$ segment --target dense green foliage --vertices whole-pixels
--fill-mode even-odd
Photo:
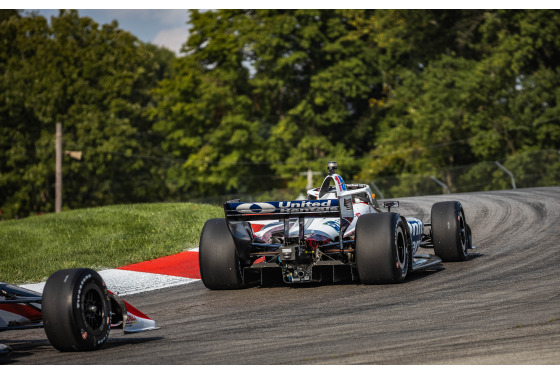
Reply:
[[[307,170],[324,171],[327,159],[338,160],[341,173],[349,180],[376,183],[387,197],[442,192],[431,176],[445,182],[453,192],[511,187],[508,176],[494,164],[497,160],[516,175],[519,187],[560,183],[560,11],[549,10],[248,10],[190,11],[190,37],[185,40],[183,57],[140,41],[114,24],[100,26],[75,12],[64,12],[50,20],[6,10],[0,12],[0,207],[7,218],[54,209],[54,133],[56,121],[63,122],[65,147],[84,151],[84,161],[64,160],[64,199],[65,209],[116,203],[194,199],[225,195],[252,194],[253,198],[293,197],[304,190]]]
[[[44,280],[52,273],[63,268],[88,267],[98,270],[117,267],[161,257],[197,247],[201,231],[206,220],[223,216],[223,209],[217,206],[183,203],[162,203],[160,204],[138,204],[116,205],[46,214],[42,216],[2,222],[0,226],[0,242],[2,246],[0,253],[0,272],[2,281],[19,284]]]
[[[89,18],[80,18],[75,10],[52,18],[50,26],[43,17],[23,17],[16,15],[2,21],[0,31],[2,46],[0,50],[0,161],[1,168],[0,187],[0,206],[7,217],[54,210],[55,124],[60,121],[64,128],[63,141],[65,150],[79,150],[83,152],[83,161],[73,161],[68,157],[64,163],[64,204],[67,209],[107,204],[161,200],[165,198],[165,185],[162,178],[163,170],[160,165],[134,156],[139,154],[147,156],[159,155],[157,146],[158,140],[145,113],[152,102],[151,90],[163,76],[161,65],[174,56],[168,51],[157,53],[152,46],[144,46],[131,34],[119,29],[116,23],[100,27]]]

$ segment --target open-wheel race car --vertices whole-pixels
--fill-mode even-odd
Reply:
[[[43,328],[51,344],[60,351],[84,351],[97,349],[105,343],[112,328],[122,328],[125,334],[157,329],[154,321],[118,296],[108,291],[105,282],[96,271],[86,268],[60,270],[52,274],[47,280],[42,294],[20,287],[0,282],[0,331],[35,328]],[[0,357],[7,357],[11,352],[11,347],[0,343]]]
[[[337,163],[332,161],[328,163],[328,174],[320,187],[309,190],[307,200],[260,202],[243,202],[232,200],[224,203],[225,217],[206,221],[201,234],[199,249],[199,262],[202,281],[208,289],[235,289],[254,284],[266,284],[269,280],[280,279],[289,284],[328,281],[334,282],[346,280],[358,281],[364,284],[400,283],[412,272],[437,267],[442,261],[464,261],[472,244],[471,230],[466,221],[464,211],[459,201],[449,201],[434,203],[431,209],[431,223],[425,223],[420,219],[403,216],[390,210],[399,206],[398,201],[389,201],[382,204],[388,211],[383,213],[369,186],[365,184],[346,184],[341,176],[335,173]],[[417,253],[418,247],[433,248],[435,254]]]

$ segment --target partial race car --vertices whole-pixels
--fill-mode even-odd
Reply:
[[[0,282],[0,331],[43,327],[50,343],[60,351],[84,351],[97,349],[105,343],[112,328],[122,328],[125,334],[158,329],[153,320],[116,295],[107,290],[106,284],[96,271],[86,268],[58,270],[48,278],[42,294],[20,287]],[[10,347],[0,344],[0,357],[7,357],[11,351]]]
[[[389,211],[382,211],[369,186],[365,184],[346,184],[341,176],[335,173],[338,164],[332,160],[328,165],[328,174],[320,187],[309,190],[307,200],[259,202],[243,202],[234,199],[224,204],[225,218],[211,219],[206,222],[201,233],[199,249],[199,262],[202,281],[208,289],[235,289],[254,284],[264,284],[279,278],[288,284],[327,281],[334,282],[346,280],[358,281],[364,284],[400,283],[412,272],[437,267],[443,261],[465,261],[472,246],[471,230],[466,221],[464,211],[459,201],[436,202],[431,208],[431,223],[425,223],[420,219],[403,216],[390,210],[399,206],[398,201],[388,201],[382,205]],[[433,248],[435,254],[417,253],[419,247]]]

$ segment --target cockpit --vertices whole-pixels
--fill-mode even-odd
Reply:
[[[346,195],[350,195],[352,199],[352,203],[362,203],[370,205],[377,210],[379,209],[378,204],[371,193],[370,187],[366,184],[352,184],[346,185],[343,179],[340,175],[334,173],[337,168],[337,163],[333,161],[328,163],[328,169],[329,175],[324,180],[321,186],[307,191],[307,200],[326,199],[335,199],[339,198],[341,194]]]

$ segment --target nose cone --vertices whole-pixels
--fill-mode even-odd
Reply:
[[[127,315],[127,321],[124,330],[125,333],[133,333],[146,331],[158,329],[156,325],[155,321],[149,318],[144,318],[129,312]]]

